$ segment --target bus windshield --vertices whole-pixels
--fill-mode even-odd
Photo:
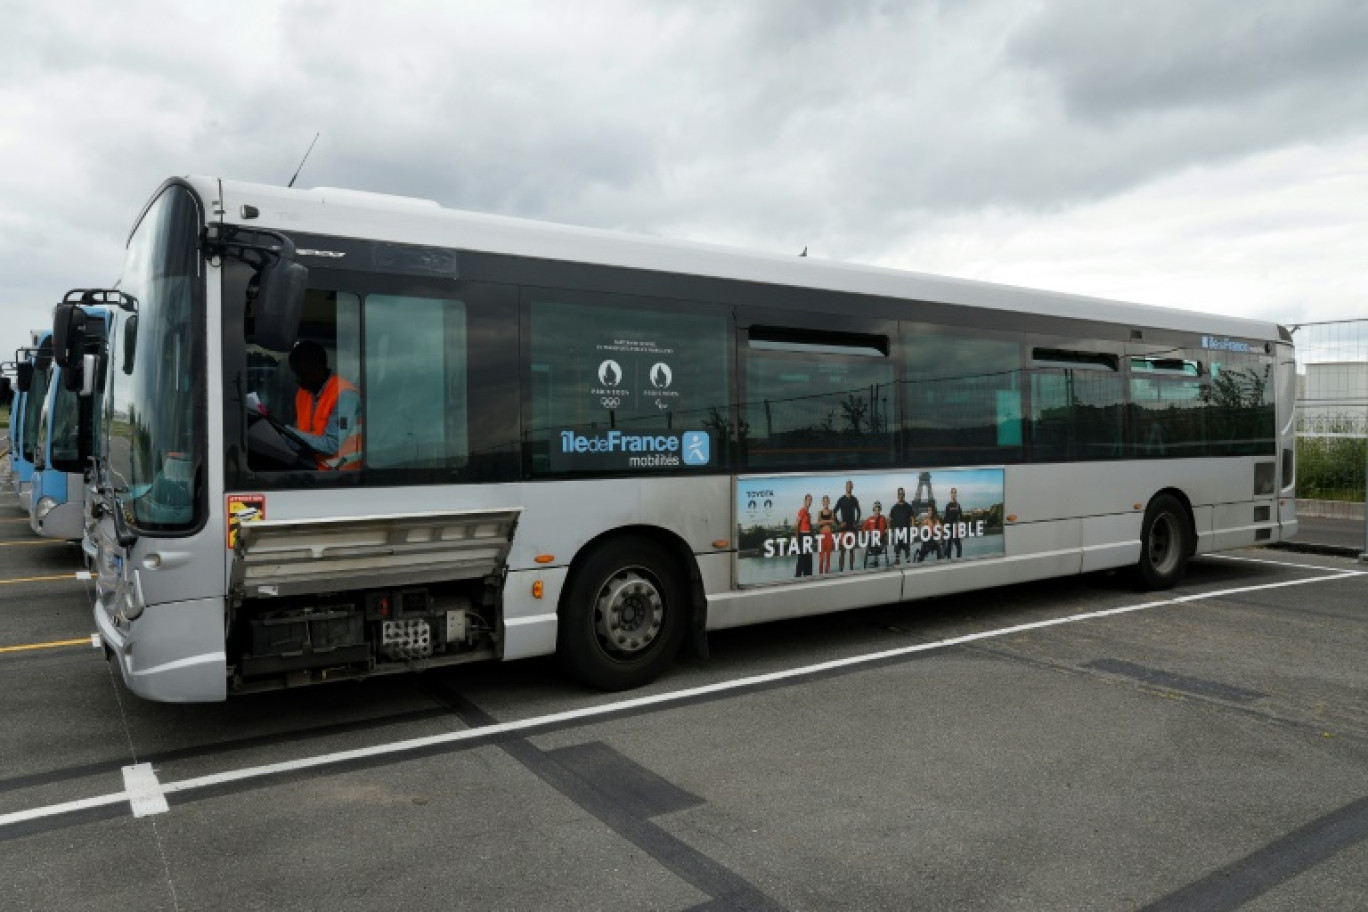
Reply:
[[[49,375],[49,370],[34,370],[30,388],[27,395],[23,418],[22,457],[31,464],[35,462],[38,452],[40,424],[44,410],[42,406],[46,400]]]
[[[123,321],[116,343],[109,379],[108,454],[109,479],[131,525],[144,532],[189,531],[203,520],[203,421],[196,411],[204,396],[194,366],[203,362],[203,324],[198,236],[201,220],[198,201],[186,188],[172,185],[151,205],[129,242],[120,288],[137,300],[137,314]]]
[[[76,473],[82,470],[79,440],[80,424],[80,398],[78,392],[66,388],[65,384],[59,384],[52,394],[52,414],[48,455],[51,466],[63,472]]]

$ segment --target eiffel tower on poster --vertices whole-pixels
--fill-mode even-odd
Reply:
[[[911,504],[915,516],[919,517],[925,514],[936,510],[936,501],[931,487],[931,472],[921,472],[918,477],[918,482],[916,492]]]

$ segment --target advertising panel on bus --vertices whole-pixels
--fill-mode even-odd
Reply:
[[[793,581],[798,578],[916,568],[941,562],[997,558],[1005,555],[1003,531],[1004,471],[1001,467],[870,473],[740,476],[736,485],[737,542],[737,584],[742,587]]]

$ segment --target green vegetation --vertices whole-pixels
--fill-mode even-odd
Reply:
[[[1368,462],[1364,461],[1368,453],[1368,440],[1361,438],[1298,437],[1297,442],[1297,496],[1301,498],[1362,502],[1365,497],[1365,475],[1368,471]]]

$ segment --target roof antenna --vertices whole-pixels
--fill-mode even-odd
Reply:
[[[292,188],[310,153],[321,133],[317,133],[307,150],[296,171],[287,185],[287,188]]]

